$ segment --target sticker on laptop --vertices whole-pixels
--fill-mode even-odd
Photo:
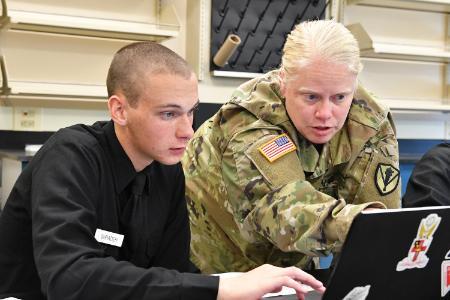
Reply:
[[[422,219],[420,223],[416,238],[413,241],[406,257],[399,262],[398,263],[396,269],[398,271],[402,271],[406,269],[420,268],[424,268],[427,264],[429,260],[426,254],[430,247],[433,239],[433,235],[437,229],[442,218],[437,215],[438,214],[433,213]]]
[[[450,288],[450,261],[443,261],[441,267],[441,297],[445,297],[448,292],[449,292]]]
[[[445,256],[445,259],[450,259],[450,249]]]
[[[344,300],[365,300],[369,294],[370,288],[372,286],[368,285],[365,285],[367,286],[360,287],[356,287],[351,290],[343,299]]]

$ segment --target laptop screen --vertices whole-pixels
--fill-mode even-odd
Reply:
[[[385,210],[364,212],[356,217],[350,229],[334,271],[328,283],[323,299],[450,299],[450,206]]]

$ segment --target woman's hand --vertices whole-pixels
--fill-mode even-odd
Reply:
[[[291,267],[283,268],[265,264],[239,276],[230,278],[220,278],[218,295],[217,300],[259,299],[264,295],[268,293],[277,292],[281,290],[283,286],[289,287],[295,290],[297,295],[298,299],[305,299],[305,295],[311,290],[304,285],[307,285],[323,294],[325,288],[322,283],[309,274],[296,267]]]

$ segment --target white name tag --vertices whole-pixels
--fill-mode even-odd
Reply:
[[[95,234],[95,238],[98,242],[115,246],[120,247],[122,246],[123,238],[124,240],[124,235],[119,234],[112,232],[106,231],[101,229],[97,229]]]

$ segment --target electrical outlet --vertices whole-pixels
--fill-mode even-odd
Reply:
[[[12,129],[22,131],[39,131],[41,127],[41,108],[32,108],[18,107],[14,107],[14,125]]]

